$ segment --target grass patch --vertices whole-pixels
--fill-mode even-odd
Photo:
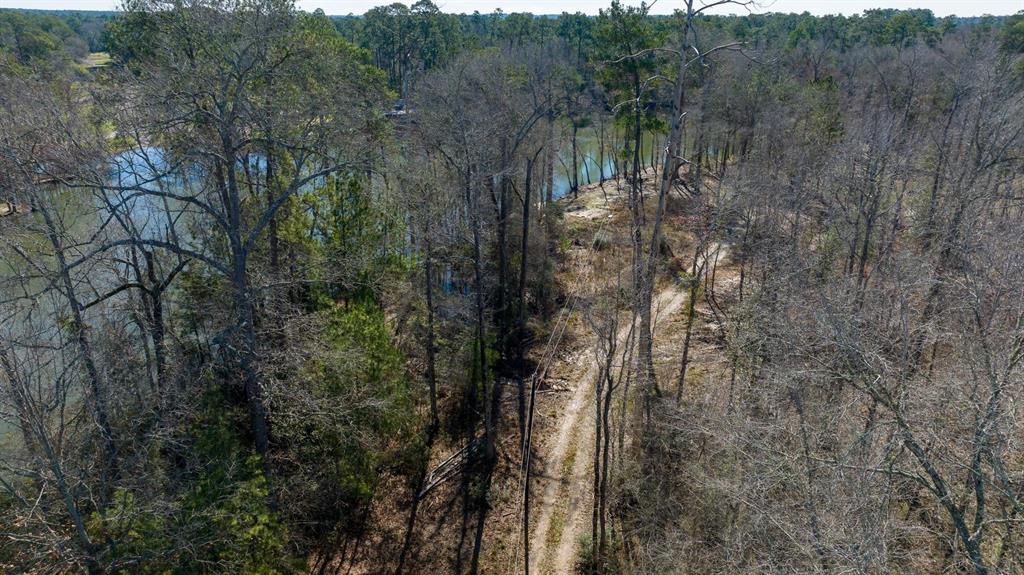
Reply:
[[[109,65],[112,59],[108,52],[91,52],[85,59],[83,63],[86,67],[101,67]]]
[[[550,550],[556,549],[560,543],[565,526],[565,516],[563,510],[558,510],[552,517],[552,518],[545,536],[545,549]],[[552,567],[551,563],[555,554],[549,553],[545,554],[544,562],[540,567],[539,572],[543,574],[550,573]]]
[[[573,573],[580,575],[585,575],[595,572],[596,563],[594,543],[590,533],[582,533],[578,536],[577,543],[577,548],[576,556],[574,560]]]
[[[575,459],[577,452],[577,445],[576,441],[573,441],[570,446],[563,461],[561,472],[562,476],[568,479],[572,479],[569,477],[571,474],[575,463]]]

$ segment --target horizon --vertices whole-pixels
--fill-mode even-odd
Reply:
[[[836,15],[851,16],[875,9],[928,9],[937,17],[953,16],[967,18],[986,16],[1008,16],[1024,10],[1024,4],[1016,0],[981,0],[972,3],[971,12],[962,12],[963,2],[956,0],[933,0],[929,2],[895,1],[865,2],[861,0],[831,0],[827,1],[801,0],[778,0],[771,2],[760,2],[745,11],[733,6],[726,6],[708,13],[720,15],[768,14],[773,13],[794,14],[809,13],[815,16]],[[442,12],[454,14],[492,13],[498,10],[507,13],[530,13],[540,16],[552,16],[566,12],[570,13],[581,12],[592,16],[610,5],[610,0],[569,0],[559,4],[559,10],[551,12],[549,4],[532,0],[505,0],[486,5],[467,0],[435,1]],[[118,12],[121,4],[119,0],[0,0],[0,9],[16,9],[49,11],[60,10],[90,12]],[[311,12],[320,9],[330,16],[362,15],[371,9],[393,3],[373,0],[300,0],[296,3],[300,9]],[[677,8],[676,3],[654,0],[651,14],[670,14]],[[415,0],[403,3],[411,5]],[[629,5],[639,2],[624,2]]]

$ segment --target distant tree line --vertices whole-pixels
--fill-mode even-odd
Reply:
[[[627,346],[618,347],[614,318],[604,322],[595,414],[594,524],[586,573],[757,572],[1019,572],[1024,566],[1018,535],[1024,486],[1016,396],[1023,392],[1021,175],[1024,152],[1024,15],[959,21],[922,10],[874,10],[852,17],[779,14],[710,17],[693,0],[668,17],[615,1],[598,15],[446,14],[428,0],[342,17],[300,11],[291,0],[130,0],[115,15],[0,11],[0,202],[14,207],[0,221],[0,571],[52,573],[324,573],[357,566],[373,572],[492,572],[487,555],[504,486],[524,458],[537,365],[531,361],[576,293],[557,279],[570,263],[559,195],[576,196],[589,181],[622,198],[628,233],[594,243],[626,245],[629,262],[605,296],[584,303],[634,326]],[[655,360],[655,291],[664,280],[684,290],[685,330],[668,378]],[[463,463],[445,504],[423,504],[432,461],[451,455]],[[722,354],[726,374],[702,394],[690,350],[701,339]],[[715,292],[719,257],[727,252],[738,269],[735,290]],[[686,226],[693,251],[675,256],[663,237],[670,226]],[[80,61],[96,51],[110,52],[110,66],[86,71]]]

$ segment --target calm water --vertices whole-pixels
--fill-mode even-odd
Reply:
[[[176,214],[180,214],[183,206],[177,201],[131,192],[115,192],[108,190],[106,194],[65,191],[57,201],[61,206],[61,215],[73,236],[86,236],[101,220],[110,223],[109,216],[112,209],[131,214],[131,220],[142,237],[157,239],[166,238]],[[144,186],[151,189],[187,194],[202,184],[205,175],[197,168],[175,176],[161,176],[169,168],[168,159],[160,148],[148,147],[122,152],[111,159],[110,182],[112,186]],[[605,134],[604,150],[602,155],[598,127],[587,127],[577,133],[578,169],[578,181],[580,186],[611,178],[615,175],[615,145],[621,145],[621,140],[614,141],[610,133]],[[557,199],[571,192],[572,146],[568,133],[563,133],[560,149],[556,157],[553,194]],[[113,285],[117,280],[110,269],[92,269],[90,278],[94,285]],[[6,422],[0,420],[0,452],[8,442],[18,443],[20,438]],[[644,163],[648,161],[653,138],[645,133],[643,151]],[[262,171],[266,164],[262,157],[252,156],[252,171]],[[9,267],[0,270],[0,275],[15,274],[19,271]],[[186,232],[188,226],[178,219],[177,233]],[[452,278],[445,277],[445,291],[453,289]],[[39,247],[40,253],[50,253],[44,241]],[[108,279],[96,275],[111,274]],[[7,266],[8,262],[0,262],[0,266]]]
[[[617,167],[615,162],[616,146],[621,147],[621,138],[617,138],[613,143],[611,134],[606,131],[602,166],[601,157],[600,135],[597,127],[587,127],[579,130],[577,137],[578,171],[577,177],[580,186],[600,182],[603,174],[604,179],[614,178]],[[556,160],[553,197],[558,198],[563,197],[571,192],[572,184],[571,176],[572,170],[572,145],[570,135],[565,133]],[[649,162],[651,146],[661,144],[661,138],[656,143],[650,132],[645,132],[643,136],[642,161],[645,165]]]

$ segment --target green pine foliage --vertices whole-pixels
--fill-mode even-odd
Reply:
[[[371,300],[346,304],[326,303],[308,322],[322,327],[309,354],[285,380],[280,382],[275,395],[283,403],[273,419],[276,440],[288,454],[287,481],[293,486],[296,506],[302,510],[302,524],[308,526],[310,536],[337,528],[350,531],[358,530],[382,471],[406,457],[404,453],[416,421],[413,397],[405,372],[403,355],[394,345],[383,311]]]
[[[124,489],[116,490],[109,505],[102,514],[94,511],[86,525],[93,539],[110,541],[104,560],[120,575],[136,574],[155,575],[190,575],[210,572],[211,565],[216,565],[216,572],[250,575],[273,575],[293,572],[299,563],[288,551],[288,530],[268,502],[269,486],[262,470],[262,461],[251,449],[245,434],[245,412],[230,402],[221,390],[206,393],[187,428],[188,456],[185,475],[177,478],[182,481],[183,490],[170,500],[156,501]]]

